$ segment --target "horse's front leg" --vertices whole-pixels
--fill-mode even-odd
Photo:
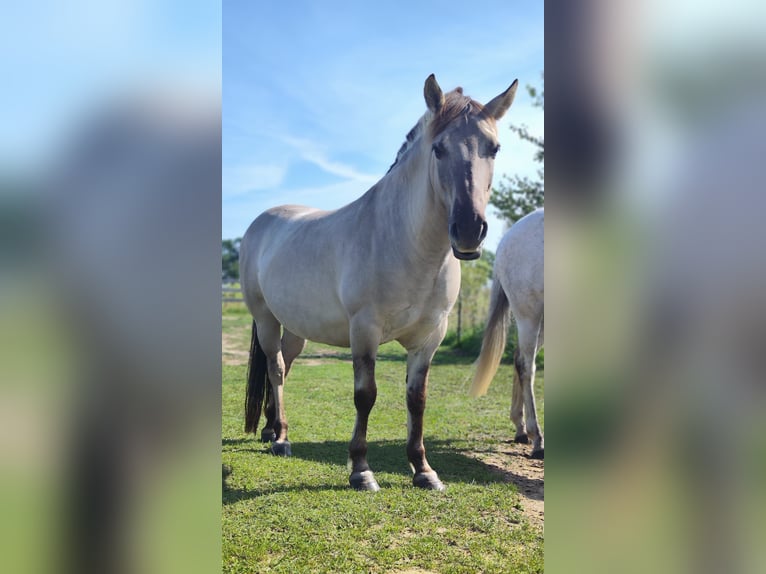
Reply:
[[[423,419],[426,402],[428,375],[432,358],[443,337],[443,331],[439,337],[437,332],[430,341],[420,348],[408,350],[406,395],[408,411],[408,428],[407,455],[414,473],[413,484],[417,487],[436,490],[444,490],[444,486],[439,479],[437,474],[430,466],[426,458],[425,449],[423,441]],[[440,331],[447,329],[445,324]]]
[[[378,491],[380,488],[367,461],[367,428],[369,415],[376,401],[377,389],[375,378],[375,363],[380,337],[376,329],[367,324],[362,319],[358,319],[351,324],[351,344],[354,374],[354,401],[357,413],[352,439],[349,446],[349,455],[351,466],[351,473],[349,479],[350,485],[357,490]]]

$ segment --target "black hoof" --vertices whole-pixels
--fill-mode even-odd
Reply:
[[[422,472],[414,475],[413,480],[413,485],[416,487],[431,490],[444,491],[445,487],[433,470],[429,472]]]
[[[544,458],[544,449],[536,449],[538,450],[533,450],[529,458],[543,460]]]
[[[274,430],[269,428],[264,428],[261,432],[261,442],[265,443],[274,442],[276,439],[276,435]]]
[[[291,447],[289,441],[283,441],[279,442],[273,442],[271,446],[271,453],[277,456],[284,456],[288,457],[291,456]]]
[[[529,439],[527,434],[520,434],[515,436],[514,441],[515,443],[522,444],[527,444],[529,443]]]
[[[350,486],[356,490],[363,491],[376,492],[380,490],[380,488],[371,470],[364,471],[352,473],[349,478]]]

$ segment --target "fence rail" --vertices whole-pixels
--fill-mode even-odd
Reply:
[[[237,302],[242,303],[243,301],[240,288],[238,283],[234,282],[222,282],[222,303],[231,302]]]

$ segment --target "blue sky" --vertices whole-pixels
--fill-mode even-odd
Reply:
[[[184,85],[215,97],[220,93],[221,71],[221,4],[207,0],[72,0],[66,2],[44,0],[40,2],[7,3],[0,21],[0,51],[8,57],[0,59],[0,72],[4,89],[0,90],[0,169],[11,166],[20,171],[34,171],[60,154],[61,143],[86,116],[105,101],[160,86],[169,87]]]
[[[522,85],[540,85],[543,62],[543,3],[508,1],[472,3],[402,2],[371,3],[294,1],[287,4],[236,0],[223,2],[223,171],[222,234],[225,239],[241,236],[251,221],[266,208],[285,203],[298,203],[329,209],[341,207],[362,194],[386,173],[407,133],[426,109],[422,94],[425,78],[433,72],[445,92],[461,84],[468,95],[484,103],[501,92],[517,77]],[[527,91],[520,88],[515,103],[499,124],[502,147],[496,162],[495,182],[505,173],[536,174],[532,147],[522,142],[507,128],[510,123],[528,125],[534,134],[543,135],[543,113],[532,106]],[[494,250],[503,232],[501,221],[491,216],[487,247]]]

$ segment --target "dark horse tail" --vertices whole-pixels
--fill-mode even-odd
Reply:
[[[246,397],[245,404],[245,432],[251,432],[256,433],[263,406],[269,401],[270,387],[267,374],[267,358],[259,343],[255,321],[252,322],[252,335],[248,369]]]

